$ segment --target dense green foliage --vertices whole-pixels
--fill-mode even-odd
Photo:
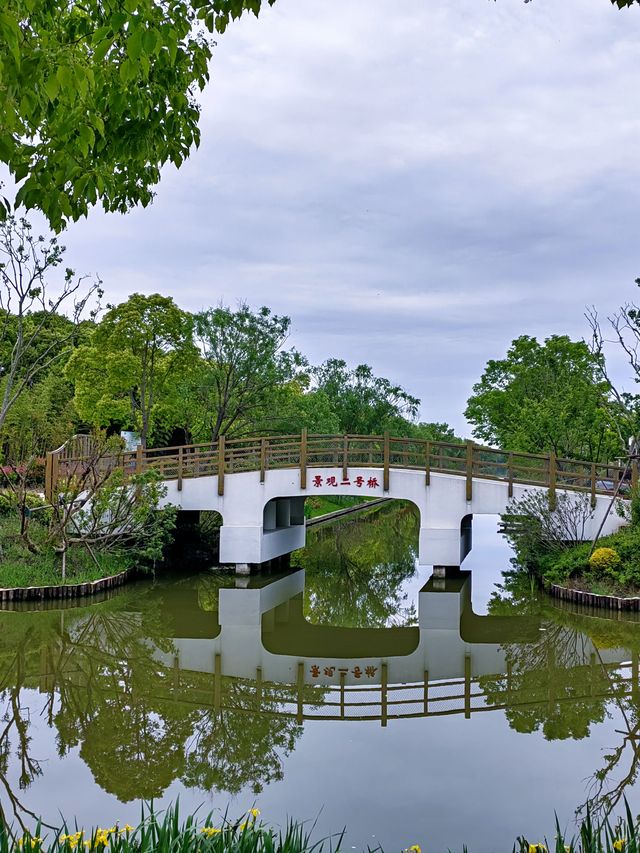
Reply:
[[[208,64],[214,43],[211,34],[223,32],[230,20],[249,10],[258,15],[262,0],[127,0],[117,3],[94,0],[5,0],[0,12],[0,162],[6,163],[19,187],[15,204],[42,211],[56,231],[68,220],[77,220],[99,201],[106,211],[125,211],[138,203],[149,204],[164,162],[180,166],[200,139],[197,94],[209,80]],[[8,201],[0,210],[6,212]]]
[[[609,461],[625,449],[612,423],[612,405],[609,386],[601,377],[601,356],[592,353],[586,343],[572,341],[566,336],[551,336],[542,344],[527,335],[514,340],[505,358],[489,361],[467,404],[465,415],[472,425],[477,438],[505,449],[536,453],[554,451],[558,457]]]

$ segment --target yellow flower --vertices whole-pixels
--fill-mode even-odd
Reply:
[[[571,849],[572,849],[570,845],[564,845],[564,849],[565,853],[571,853]]]
[[[407,853],[421,853],[421,847],[416,844],[411,846],[404,852]]]
[[[261,814],[260,810],[256,808],[252,808],[251,810],[250,808],[249,815],[251,815],[254,819],[256,818]]]
[[[127,822],[123,828],[119,830],[119,834],[124,834],[129,833],[134,831],[134,827],[130,825]]]
[[[547,848],[542,844],[538,843],[536,844],[530,844],[528,849],[529,853],[547,853]]]
[[[243,823],[239,825],[238,829],[241,831],[244,831],[247,827],[248,826],[247,822],[243,822]]]
[[[613,843],[613,846],[617,853],[621,853],[625,846],[625,840],[621,838],[617,838]]]
[[[201,829],[201,834],[203,834],[210,838],[217,834],[221,832],[221,829],[214,827],[210,827],[206,826]]]

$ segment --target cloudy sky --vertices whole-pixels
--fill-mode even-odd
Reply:
[[[242,299],[292,316],[294,343],[316,363],[333,356],[366,363],[422,398],[422,419],[446,420],[464,432],[464,404],[488,357],[500,357],[516,335],[585,334],[584,306],[595,302],[604,313],[634,295],[633,280],[639,276],[640,150],[640,7],[619,12],[605,0],[406,0],[393,4],[379,0],[278,0],[273,8],[233,24],[215,48],[211,85],[203,95],[202,146],[180,171],[168,167],[153,206],[126,216],[94,214],[67,232],[68,261],[80,271],[99,271],[112,302],[134,291],[169,293],[187,310]]]

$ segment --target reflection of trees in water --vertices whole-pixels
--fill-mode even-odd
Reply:
[[[311,622],[346,627],[383,627],[391,624],[408,625],[417,623],[415,605],[407,603],[407,595],[401,592],[401,584],[414,574],[419,528],[419,513],[411,503],[400,503],[371,512],[366,523],[356,517],[327,526],[321,526],[309,531],[307,549],[295,554],[291,561],[306,569],[305,612]]]
[[[637,780],[640,767],[640,698],[638,678],[638,654],[640,650],[640,623],[584,614],[552,601],[533,590],[524,572],[508,572],[500,593],[492,598],[488,609],[491,614],[538,612],[543,621],[539,640],[533,644],[511,644],[504,647],[508,664],[508,675],[493,679],[481,679],[489,704],[506,705],[505,714],[511,726],[522,733],[542,730],[546,739],[587,738],[592,724],[601,722],[616,709],[622,728],[615,731],[622,737],[616,745],[607,750],[603,763],[588,781],[586,802],[577,808],[577,814],[590,813],[602,818],[610,814],[622,801],[628,788]],[[627,649],[632,662],[630,680],[617,664],[606,663],[601,653],[606,649]]]
[[[295,687],[256,686],[256,682],[229,678],[221,678],[221,708],[203,708],[197,712],[189,745],[183,782],[188,786],[208,790],[216,789],[236,794],[247,784],[254,793],[259,793],[265,785],[283,778],[283,761],[293,750],[303,728],[295,719],[280,714],[283,702],[295,702]]]
[[[23,703],[28,702],[55,733],[60,757],[77,747],[99,786],[122,801],[157,798],[178,778],[188,786],[202,786],[236,793],[245,783],[257,791],[270,781],[283,777],[283,760],[293,749],[301,728],[293,718],[278,714],[285,701],[291,701],[296,688],[275,691],[262,684],[259,709],[255,682],[222,678],[219,710],[214,709],[213,675],[185,672],[159,661],[158,650],[170,655],[173,648],[163,597],[150,595],[98,606],[51,613],[0,614],[0,630],[9,638],[0,651],[0,697],[4,706],[0,735],[0,789],[19,822],[32,815],[8,784],[9,771],[19,773],[21,788],[28,786],[43,768],[32,755],[31,720]]]

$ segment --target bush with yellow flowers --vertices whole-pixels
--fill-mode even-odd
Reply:
[[[621,565],[621,558],[618,552],[614,548],[608,547],[600,547],[595,549],[589,558],[589,566],[592,571],[598,575],[605,575],[614,576]]]

